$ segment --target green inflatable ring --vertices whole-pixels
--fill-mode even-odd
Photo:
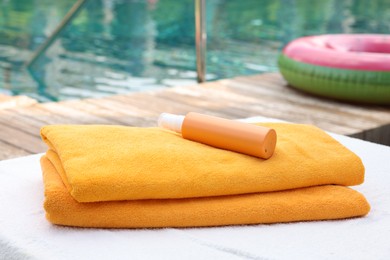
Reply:
[[[288,83],[293,87],[306,92],[321,96],[328,97],[340,100],[371,104],[375,104],[390,105],[390,71],[367,70],[331,67],[326,63],[326,66],[315,64],[315,62],[302,61],[294,55],[290,55],[284,51],[279,57],[278,61],[278,65],[281,73]],[[319,56],[308,56],[313,59]],[[318,63],[324,62],[322,60]]]

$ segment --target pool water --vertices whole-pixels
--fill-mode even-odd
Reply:
[[[15,95],[27,95],[43,102],[78,98],[95,97],[196,83],[196,67],[194,35],[194,0],[89,0],[77,15],[60,33],[49,47],[29,69],[25,66],[39,47],[55,29],[68,11],[76,1],[64,0],[0,0],[0,93]],[[243,75],[249,75],[277,70],[276,62],[278,54],[284,45],[293,39],[306,35],[332,33],[389,33],[390,25],[390,0],[324,0],[320,1],[302,0],[207,0],[207,30],[208,34],[207,57],[207,81]]]

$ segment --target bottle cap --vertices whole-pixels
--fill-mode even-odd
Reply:
[[[178,133],[181,133],[182,124],[184,120],[185,116],[180,115],[176,115],[167,113],[161,113],[158,119],[158,126],[166,129],[174,131]]]

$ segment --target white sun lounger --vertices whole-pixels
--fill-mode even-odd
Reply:
[[[282,224],[180,229],[173,228],[159,229],[86,229],[55,226],[46,221],[43,207],[43,186],[39,162],[40,154],[0,162],[0,259],[390,259],[390,147],[380,145],[338,135],[332,135],[338,140],[361,157],[366,167],[366,179],[364,184],[353,188],[364,194],[371,205],[371,211],[367,217],[335,221],[322,221]]]

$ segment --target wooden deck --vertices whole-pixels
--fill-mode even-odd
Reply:
[[[293,122],[313,124],[325,130],[340,134],[352,136],[384,144],[390,145],[390,107],[367,106],[347,104],[311,96],[287,87],[285,82],[278,73],[274,73],[228,79],[188,87],[176,87],[147,92],[134,93],[97,99],[89,99],[40,104],[34,102],[30,104],[12,108],[0,109],[0,159],[6,159],[45,151],[46,147],[40,139],[39,130],[41,126],[49,124],[116,124],[134,126],[155,126],[158,115],[162,112],[182,114],[192,111],[229,118],[240,118],[258,116],[277,118]]]

